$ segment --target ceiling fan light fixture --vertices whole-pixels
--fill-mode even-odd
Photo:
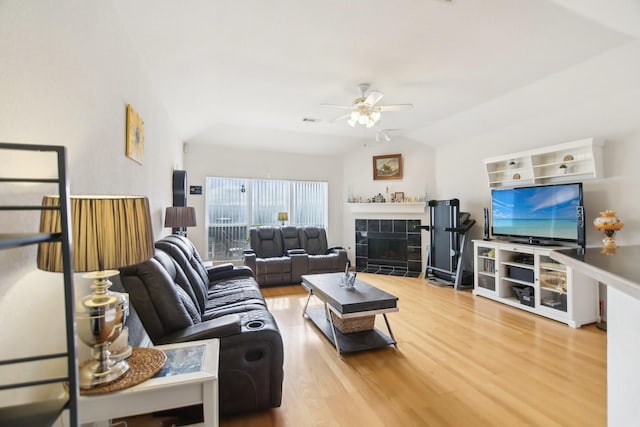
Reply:
[[[346,121],[351,127],[355,127],[356,124],[360,124],[369,128],[374,127],[381,118],[381,112],[392,111],[400,111],[412,108],[413,104],[404,104],[376,105],[384,95],[382,92],[375,90],[366,93],[369,89],[369,84],[359,84],[361,96],[353,101],[350,106],[345,105],[327,104],[321,104],[325,106],[349,110],[351,111],[335,120],[349,119]]]

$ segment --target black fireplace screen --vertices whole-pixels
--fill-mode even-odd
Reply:
[[[405,262],[407,261],[407,239],[389,238],[388,237],[380,238],[371,236],[371,232],[368,241],[368,257],[370,262],[400,261]]]

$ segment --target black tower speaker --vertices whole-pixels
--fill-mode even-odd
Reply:
[[[578,206],[577,209],[577,244],[584,248],[586,244],[585,228],[584,217],[584,206]]]
[[[490,240],[489,218],[489,215],[488,208],[483,208],[483,218],[484,222],[483,235],[483,239],[486,240]]]
[[[183,207],[187,206],[187,174],[185,170],[174,170],[173,173],[172,183],[173,197],[173,207]]]

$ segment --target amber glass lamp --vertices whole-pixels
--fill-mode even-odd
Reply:
[[[286,221],[288,221],[288,212],[279,212],[277,217],[278,221],[281,221],[281,223],[284,227]]]
[[[92,348],[92,359],[82,364],[79,374],[80,388],[87,389],[109,383],[121,377],[129,368],[127,360],[112,360],[108,347],[122,332],[128,312],[128,302],[123,294],[108,290],[112,283],[109,279],[119,273],[117,269],[146,261],[152,257],[154,250],[153,235],[148,201],[146,197],[138,196],[71,196],[71,227],[74,271],[87,273],[83,277],[93,280],[92,288],[94,292],[81,300],[76,317],[78,333],[81,340]],[[47,271],[62,272],[61,243],[42,243],[38,249],[38,268]],[[41,215],[40,232],[56,233],[60,231],[60,218],[58,210],[44,210]],[[57,206],[60,202],[58,196],[44,196],[43,206]]]
[[[595,228],[604,232],[605,236],[603,243],[604,248],[615,248],[616,246],[615,235],[617,231],[623,228],[624,224],[620,219],[616,217],[616,211],[605,210],[604,212],[600,212],[600,216],[594,219],[593,223]]]

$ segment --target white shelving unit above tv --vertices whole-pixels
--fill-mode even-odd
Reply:
[[[572,181],[581,181],[589,179],[599,178],[603,176],[602,161],[604,141],[593,138],[588,138],[536,149],[484,159],[490,188],[509,187],[557,183]]]

